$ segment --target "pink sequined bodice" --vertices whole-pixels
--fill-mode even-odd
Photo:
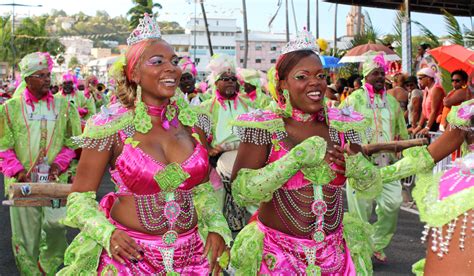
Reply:
[[[112,178],[119,188],[118,193],[123,194],[133,194],[140,195],[155,194],[160,192],[160,188],[154,178],[156,173],[164,169],[166,165],[156,160],[138,147],[131,144],[124,143],[122,152],[115,162],[115,170],[111,171]],[[204,182],[208,175],[209,169],[208,155],[206,150],[201,144],[197,143],[193,153],[183,162],[179,166],[191,176],[179,186],[179,189],[185,190],[189,190],[198,185]],[[124,133],[120,133],[123,142],[126,138]]]
[[[285,183],[282,188],[290,190],[298,189],[311,184],[312,183],[304,178],[304,174],[300,171],[299,171]],[[288,153],[288,150],[282,141],[279,141],[278,151],[273,144],[272,148],[268,158],[267,163],[271,163],[279,159]],[[335,179],[329,183],[332,186],[340,186],[344,185],[346,178],[344,175],[337,174]],[[337,166],[337,165],[331,163],[330,167]]]

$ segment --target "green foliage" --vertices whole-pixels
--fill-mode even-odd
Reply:
[[[130,16],[129,29],[132,30],[139,24],[139,20],[143,17],[144,13],[147,13],[151,15],[157,15],[157,13],[154,13],[153,10],[155,8],[161,9],[163,7],[158,3],[153,3],[153,0],[132,0],[132,1],[135,6],[130,9],[127,13],[127,16]]]
[[[449,38],[452,43],[464,46],[464,42],[463,33],[459,24],[455,17],[444,9],[442,9],[444,19],[449,36]]]
[[[0,17],[0,61],[6,61],[10,63],[11,63],[13,55],[12,53],[11,42],[11,31],[10,24],[11,26],[11,21],[9,16],[5,16],[7,17]]]
[[[73,56],[70,60],[68,64],[68,68],[73,69],[76,67],[81,65],[78,60],[77,57]]]

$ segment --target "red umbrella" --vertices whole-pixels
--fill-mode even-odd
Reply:
[[[365,62],[367,57],[363,55],[370,51],[381,52],[385,52],[384,59],[387,61],[396,61],[401,59],[394,51],[387,47],[381,44],[376,44],[368,43],[370,44],[365,44],[357,46],[348,51],[342,58],[338,63],[352,63]]]
[[[456,70],[461,69],[465,71],[470,75],[474,72],[474,51],[469,50],[462,46],[458,45],[451,45],[447,46],[442,46],[428,51],[437,61],[439,66],[451,72]]]

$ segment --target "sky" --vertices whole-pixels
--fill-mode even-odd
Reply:
[[[16,13],[28,15],[38,15],[47,13],[52,9],[65,10],[69,15],[82,11],[89,15],[94,15],[97,10],[105,10],[111,16],[125,15],[132,6],[132,0],[38,0],[14,0],[17,4],[40,5],[44,7],[16,7]],[[278,0],[246,0],[249,29],[255,31],[269,31],[268,22],[276,10]],[[157,2],[164,6],[159,12],[159,20],[176,21],[184,27],[189,17],[194,15],[195,7],[194,0],[162,0]],[[207,16],[212,18],[216,17],[237,18],[237,25],[243,29],[241,0],[204,0]],[[319,1],[319,36],[328,39],[332,39],[334,34],[334,18],[335,4]],[[393,33],[393,24],[396,14],[395,10],[363,8],[363,12],[367,10],[375,28],[383,34]],[[442,15],[412,13],[412,18],[430,28],[433,33],[439,36],[447,35]],[[306,0],[294,0],[297,27],[300,31],[306,24],[307,19]],[[346,16],[350,9],[349,5],[338,5],[337,33],[338,37],[346,35]],[[274,21],[271,30],[275,32],[285,32],[285,13],[283,0],[283,5]],[[316,22],[315,15],[315,0],[311,0],[311,12],[310,29],[314,32]],[[471,29],[471,17],[456,17],[461,24]],[[291,2],[289,0],[290,32],[295,32],[295,23],[292,15]],[[0,14],[11,12],[11,7],[5,6],[0,6]],[[412,24],[412,35],[419,34],[418,28]],[[0,0],[0,4],[11,3],[13,0]],[[201,10],[198,3],[197,8],[198,17]]]

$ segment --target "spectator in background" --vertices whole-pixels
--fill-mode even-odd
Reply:
[[[346,79],[344,78],[340,78],[336,81],[335,85],[337,90],[337,93],[339,93],[341,103],[349,94],[348,83]]]
[[[446,118],[452,106],[458,106],[463,102],[471,99],[471,94],[468,88],[467,81],[468,83],[468,74],[463,70],[457,70],[452,72],[451,77],[452,84],[453,88],[444,99],[443,102],[444,107],[441,115],[436,122],[440,123],[440,128],[443,132],[446,128],[447,124]]]
[[[417,76],[420,87],[424,90],[423,94],[422,111],[422,115],[416,127],[411,129],[411,134],[416,134],[427,135],[429,131],[438,131],[439,127],[439,123],[436,122],[437,117],[441,114],[443,106],[443,99],[445,96],[445,92],[443,88],[436,80],[436,73],[432,69],[428,68],[424,68],[417,72]]]
[[[354,91],[357,90],[362,87],[362,79],[359,77],[355,79],[353,83],[353,85]]]
[[[417,73],[421,68],[420,67],[421,62],[426,55],[428,50],[431,48],[430,45],[426,43],[423,43],[418,46],[417,53],[415,60],[414,59],[415,65],[415,69]]]
[[[406,75],[402,73],[398,73],[393,76],[393,88],[387,91],[388,93],[389,94],[395,97],[399,103],[401,108],[404,113],[405,119],[407,119],[408,92],[407,92],[403,86],[403,85],[406,80]]]
[[[419,89],[417,84],[417,80],[415,76],[409,76],[404,83],[404,87],[407,92],[408,90],[408,104],[407,108],[408,118],[408,126],[410,127],[417,124],[420,118],[422,107],[423,91]]]
[[[328,85],[325,93],[325,97],[326,97],[327,101],[326,103],[328,107],[331,107],[336,108],[339,104],[340,103],[339,94],[337,91],[336,85],[334,84],[329,84],[331,85]]]

